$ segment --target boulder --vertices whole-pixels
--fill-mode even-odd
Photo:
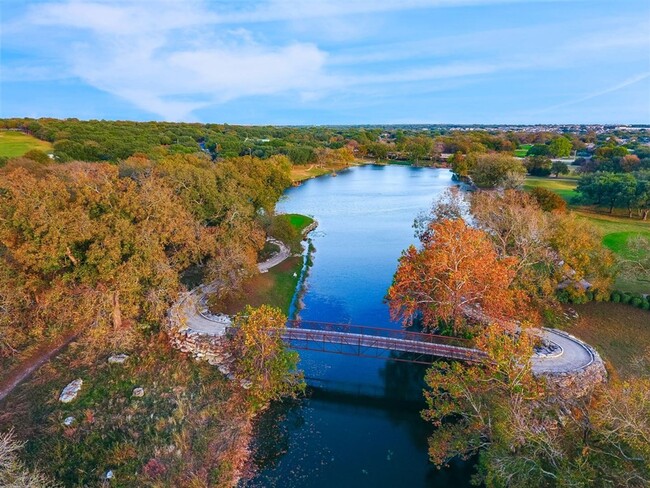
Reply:
[[[143,397],[144,395],[144,389],[140,387],[134,388],[132,395],[135,397]]]
[[[59,400],[61,402],[66,403],[70,402],[75,399],[78,393],[81,388],[83,383],[83,379],[76,379],[67,385],[63,390],[60,395]]]
[[[73,416],[69,416],[64,419],[63,424],[66,426],[70,426],[74,423],[75,419]]]
[[[119,354],[117,355],[113,355],[108,358],[108,363],[113,364],[123,364],[129,357],[128,355],[124,354]]]

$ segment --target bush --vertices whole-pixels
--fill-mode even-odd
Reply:
[[[625,291],[622,295],[622,303],[629,304],[632,299],[632,295],[630,293],[626,292]]]
[[[611,301],[615,303],[620,303],[621,301],[621,295],[618,291],[614,291],[611,295]]]
[[[643,300],[642,299],[638,297],[635,297],[631,299],[630,303],[635,307],[640,308],[643,302]]]
[[[650,302],[647,298],[643,300],[641,307],[644,310],[650,310]]]
[[[570,298],[569,293],[566,289],[562,289],[558,291],[557,290],[556,294],[558,301],[565,304],[570,302]]]

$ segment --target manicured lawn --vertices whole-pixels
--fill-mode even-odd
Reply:
[[[303,215],[299,214],[284,214],[283,217],[288,219],[290,223],[301,235],[305,228],[306,228],[314,222],[314,219],[308,216]]]
[[[608,234],[603,237],[603,244],[614,252],[624,257],[629,256],[628,241],[632,238],[642,236],[650,239],[650,232],[644,232],[628,231],[626,232],[616,232]]]
[[[627,243],[631,237],[640,235],[650,238],[650,222],[612,215],[598,214],[581,209],[575,211],[580,217],[587,220],[601,233],[603,245],[607,247],[620,257],[624,258],[628,256],[628,252]],[[616,289],[638,293],[650,293],[650,285],[646,282],[631,278],[619,276],[614,285]]]
[[[52,145],[48,142],[37,139],[33,137],[17,131],[0,131],[0,157],[18,157],[33,149],[38,149],[47,153],[52,152]]]
[[[536,187],[540,187],[545,188],[554,192],[561,196],[565,201],[570,202],[571,200],[576,194],[574,190],[577,185],[577,181],[574,179],[542,177],[527,177],[525,181],[524,188],[525,190],[529,191]]]
[[[606,361],[610,363],[619,375],[626,377],[639,373],[639,361],[647,351],[650,346],[650,312],[624,304],[591,302],[583,305],[572,305],[580,317],[574,325],[569,326],[566,330],[595,347]]]
[[[530,149],[534,145],[530,144],[523,144],[518,147],[515,151],[515,156],[520,157],[522,158],[527,156]]]

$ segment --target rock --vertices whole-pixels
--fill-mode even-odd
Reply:
[[[225,375],[227,375],[230,371],[230,369],[225,365],[220,365],[218,368],[221,373]]]
[[[117,355],[113,355],[108,358],[108,363],[115,364],[123,364],[129,357],[128,355],[124,354],[119,354]]]
[[[140,387],[138,387],[134,389],[132,393],[132,396],[137,397],[143,397],[144,395],[144,389]]]
[[[248,380],[241,380],[240,383],[241,387],[247,390],[251,388],[252,386],[252,381]]]
[[[66,426],[71,426],[75,420],[76,419],[72,416],[69,416],[64,419],[63,424]]]
[[[105,475],[105,479],[109,480],[114,478],[114,474],[112,470],[108,470]]]
[[[83,383],[83,379],[76,379],[67,385],[63,390],[60,395],[59,400],[61,402],[66,403],[70,402],[75,399],[78,393],[81,388]]]

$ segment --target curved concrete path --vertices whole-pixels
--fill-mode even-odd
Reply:
[[[541,374],[549,374],[573,372],[582,370],[592,364],[598,358],[589,345],[578,339],[560,330],[548,329],[542,329],[541,334],[537,334],[544,340],[558,345],[561,349],[561,354],[546,356],[534,356],[532,359],[532,367],[534,373]]]
[[[207,299],[206,294],[215,290],[219,283],[214,282],[209,284],[200,286],[188,293],[178,301],[179,310],[185,319],[185,328],[192,332],[216,336],[223,336],[231,323],[230,318],[225,315],[213,315],[209,313],[206,301]],[[258,263],[258,268],[261,273],[269,272],[267,271],[281,263],[291,256],[291,251],[283,242],[269,237],[268,241],[278,246],[281,250],[272,256],[264,262]]]

